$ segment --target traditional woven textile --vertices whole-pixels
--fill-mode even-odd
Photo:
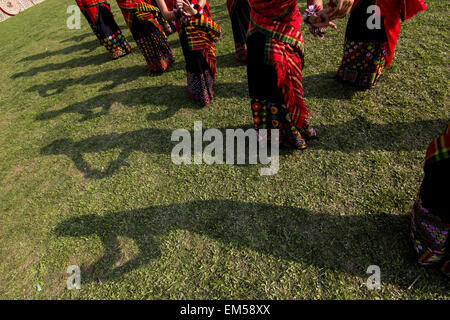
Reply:
[[[450,140],[450,121],[443,134],[431,142],[427,150],[424,168],[425,176],[419,191],[418,197],[413,206],[411,211],[412,215],[411,220],[411,237],[413,241],[414,247],[418,255],[418,263],[421,265],[431,265],[442,264],[441,269],[446,275],[450,276],[450,209],[447,200],[448,193],[445,188],[448,190],[450,178],[450,156],[449,152]]]
[[[445,160],[450,158],[450,121],[443,134],[439,137],[435,139],[430,143],[426,153],[425,167],[426,167],[440,161]]]
[[[149,70],[154,72],[165,71],[174,60],[172,53],[168,45],[166,36],[158,20],[162,15],[158,7],[152,5],[151,0],[116,0],[122,12],[126,22],[141,52],[146,60]]]
[[[183,23],[182,32],[185,32],[187,39],[189,48],[192,50],[197,50],[201,51],[208,64],[210,67],[213,76],[215,79],[216,69],[216,60],[214,43],[221,37],[221,27],[210,18],[204,15],[201,16],[192,18],[189,22]]]
[[[187,72],[188,94],[190,98],[196,101],[200,102],[201,105],[204,106],[210,103],[213,98],[214,94],[213,86],[214,84],[214,79],[209,70],[207,70],[202,73],[198,73]]]
[[[131,48],[120,28],[115,21],[108,2],[103,0],[76,0],[78,6],[86,18],[89,24],[99,40],[101,45],[103,45],[114,59],[121,57],[131,52]]]
[[[427,9],[427,7],[424,0],[376,0],[376,4],[380,9],[380,13],[384,20],[384,27],[389,45],[389,54],[386,67],[390,65],[393,59],[397,42],[399,37],[401,26],[401,22],[410,19],[420,12]],[[363,0],[355,0],[354,7],[359,4],[358,3]],[[330,0],[328,5],[333,5],[336,1]]]
[[[160,25],[157,20],[157,16],[161,14],[159,8],[151,4],[146,2],[146,0],[116,0],[124,16],[125,20],[127,24],[130,29],[132,28],[133,20],[135,15],[142,21],[148,21],[152,23],[159,29],[163,31]]]
[[[366,89],[373,87],[384,71],[392,62],[394,55],[396,44],[399,36],[401,24],[401,20],[409,19],[419,12],[427,8],[423,0],[357,0],[354,4],[351,14],[348,20],[344,50],[342,61],[337,73],[337,77],[341,80],[348,82],[361,88]],[[367,21],[373,14],[370,8],[376,4],[380,10],[380,16],[381,28],[367,28]],[[329,6],[336,6],[335,1],[329,0]]]
[[[369,88],[373,87],[386,68],[389,57],[389,49],[388,42],[376,41],[352,41],[346,38],[344,46],[344,53],[341,64],[338,70],[337,75],[338,78],[344,81],[349,82],[361,88]]]
[[[267,139],[269,140],[273,139],[287,147],[293,146],[299,149],[305,149],[305,144],[300,132],[293,121],[289,112],[285,104],[278,104],[259,99],[251,99],[252,117],[254,126],[258,131],[258,141],[263,142],[264,137],[259,134],[259,129],[278,129],[279,131],[277,136],[272,136],[271,131],[267,131]]]
[[[297,128],[302,128],[308,120],[309,113],[304,102],[304,98],[302,82],[303,54],[303,38],[300,30],[301,16],[297,6],[297,1],[293,0],[276,1],[274,0],[251,0],[251,24],[249,32],[249,36],[256,31],[266,34],[270,40],[266,44],[265,50],[267,63],[273,66],[277,73],[278,86],[282,89],[286,104],[292,121]]]
[[[85,14],[89,16],[90,20],[94,25],[96,24],[99,5],[103,6],[110,10],[110,4],[105,0],[76,0],[76,2],[81,11]]]
[[[450,224],[444,223],[440,217],[432,214],[428,210],[422,206],[420,200],[417,200],[414,205],[412,211],[412,223],[411,225],[412,237],[414,241],[414,245],[419,257],[418,262],[422,265],[429,265],[442,260],[446,253],[446,246],[448,246],[448,237],[450,230]]]

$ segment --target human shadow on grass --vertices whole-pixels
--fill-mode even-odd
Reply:
[[[31,55],[20,60],[17,62],[24,62],[45,59],[54,56],[58,55],[62,55],[71,54],[77,52],[84,55],[90,53],[94,51],[98,48],[99,44],[97,39],[87,42],[78,43],[58,50],[50,51],[46,51],[37,54]]]
[[[363,91],[363,90],[358,88],[342,82],[338,80],[336,76],[336,72],[329,72],[327,73],[303,76],[303,86],[306,98],[318,98],[332,100],[350,100],[355,93]]]
[[[236,59],[235,54],[234,52],[222,55],[217,58],[217,69],[219,70],[224,68],[245,67],[246,69],[246,64],[245,62],[241,62]],[[246,74],[244,79],[247,84],[248,79]]]
[[[128,166],[126,161],[132,152],[137,151],[147,153],[165,154],[169,155],[176,143],[171,141],[173,130],[165,129],[141,129],[120,134],[114,133],[96,136],[78,141],[66,138],[57,140],[41,149],[41,155],[66,155],[73,161],[78,170],[84,174],[86,178],[101,179],[112,175],[124,166]],[[328,129],[329,141],[322,138],[309,143],[309,149],[323,149],[344,152],[352,152],[362,150],[384,150],[397,152],[401,150],[423,150],[434,136],[433,132],[425,135],[422,131],[416,132],[409,131],[407,136],[400,136],[400,140],[396,140],[395,131],[390,138],[383,141],[379,144],[379,138],[376,134],[384,134],[384,129],[388,130],[390,125],[386,125],[380,129],[372,128],[373,132],[369,134],[360,133],[361,137],[369,137],[368,141],[361,140],[348,145],[337,145],[332,143],[346,136],[352,124],[348,124],[344,127],[332,127]],[[121,150],[120,153],[115,160],[110,161],[106,169],[102,170],[92,168],[82,155],[86,153],[90,154],[113,149]],[[408,129],[415,126],[425,128],[429,129],[436,126],[436,134],[440,133],[445,122],[440,120],[402,124],[398,123],[391,125],[398,129]],[[286,149],[282,148],[279,154],[283,156],[295,152],[294,148]],[[343,131],[342,136],[333,137],[333,130]],[[219,128],[224,135],[225,129],[238,129],[238,127],[231,128]],[[193,135],[192,128],[184,128],[191,132],[191,138]],[[246,130],[251,127],[250,125],[241,129]],[[247,144],[245,150],[249,150]],[[422,136],[417,134],[422,132]]]
[[[132,152],[137,151],[147,153],[170,154],[171,145],[170,141],[172,130],[154,129],[142,129],[121,134],[113,133],[112,134],[100,135],[79,141],[74,141],[68,138],[59,139],[44,147],[40,151],[41,155],[58,155],[63,154],[69,157],[74,163],[78,170],[84,174],[86,178],[101,179],[109,176],[115,173],[122,167],[130,165],[126,161]],[[115,160],[110,161],[105,170],[93,169],[83,157],[83,153],[96,153],[113,149],[119,149],[120,153]]]
[[[80,42],[89,37],[95,37],[95,35],[91,32],[87,32],[89,33],[86,33],[61,40],[60,43],[75,42]]]
[[[108,69],[101,72],[97,72],[77,78],[66,78],[54,81],[44,84],[36,84],[26,89],[27,92],[38,92],[40,96],[47,97],[57,95],[62,93],[68,88],[77,85],[82,85],[86,86],[99,83],[106,83],[100,90],[105,91],[113,89],[117,86],[131,82],[140,78],[151,77],[160,77],[163,73],[157,72],[149,72],[145,64],[113,69]],[[218,56],[218,68],[236,67],[238,65],[231,53],[223,56]],[[46,65],[51,69],[46,70],[42,67],[36,68],[21,74],[14,75],[13,77],[25,76],[31,76],[37,73],[47,71],[57,70],[65,64]],[[181,60],[172,64],[166,72],[172,72],[185,69],[185,61]],[[242,86],[247,87],[246,79],[242,79],[246,81],[232,88],[234,92]],[[223,86],[232,86],[226,84],[216,83],[216,92]],[[243,97],[248,95],[248,91],[243,91]]]
[[[78,170],[84,174],[85,178],[94,179],[101,179],[106,178],[116,173],[123,167],[129,167],[127,160],[130,155],[135,151],[144,153],[159,154],[164,154],[168,156],[168,162],[173,149],[179,142],[170,140],[174,130],[168,129],[157,129],[149,128],[126,132],[121,134],[115,133],[100,135],[78,141],[68,138],[58,139],[40,149],[40,154],[44,156],[51,155],[64,155],[71,159]],[[109,150],[116,150],[120,153],[102,169],[92,168],[85,158],[84,154],[96,154]],[[244,163],[238,164],[238,150],[235,146],[232,157],[233,163],[238,166],[250,166],[248,154],[249,146],[249,140],[245,139],[245,156]],[[245,130],[250,129],[250,125],[242,127],[224,128],[218,128],[222,133],[223,137],[226,137],[226,130],[230,129],[234,130],[239,129]],[[191,127],[184,128],[190,133],[191,139],[194,135],[193,128],[193,122]],[[203,141],[203,148],[210,144],[210,142]],[[269,143],[268,156],[272,154]],[[223,144],[228,143],[224,138]],[[206,130],[210,128],[202,128]],[[225,162],[225,154],[223,159]]]
[[[217,77],[219,80],[221,76],[220,74],[220,70],[222,70],[226,68],[232,68],[245,66],[245,63],[238,62],[235,58],[233,53],[228,53],[230,54],[225,54],[220,56],[216,56]],[[186,62],[183,58],[176,61],[169,68],[166,72],[172,72],[181,70],[185,70],[186,66]],[[240,79],[246,81],[247,83],[247,76],[244,77],[246,78]]]
[[[177,48],[181,47],[180,41],[178,35],[174,35],[176,36],[170,36],[170,40],[168,42],[168,46],[173,50]]]
[[[203,107],[200,104],[188,98],[187,86],[165,85],[163,86],[148,87],[139,89],[133,89],[119,92],[107,93],[91,98],[85,101],[75,103],[58,110],[47,111],[38,115],[35,120],[45,120],[54,118],[67,113],[74,113],[82,115],[79,121],[84,121],[99,117],[108,114],[113,104],[118,103],[129,106],[144,105],[154,105],[166,107],[165,109],[158,112],[151,112],[147,115],[147,119],[151,121],[168,119],[176,114],[181,108],[199,109]],[[216,83],[215,88],[215,96],[228,98],[239,96],[244,93],[245,87],[238,83]],[[130,81],[136,76],[131,75]],[[100,111],[94,111],[100,108]]]
[[[108,69],[102,72],[89,74],[85,76],[77,78],[68,78],[57,80],[47,84],[37,84],[25,90],[31,92],[37,91],[41,97],[46,97],[60,94],[69,87],[77,85],[81,85],[86,86],[99,83],[105,83],[104,87],[99,90],[105,91],[113,89],[122,84],[131,82],[148,76],[148,72],[145,66],[135,65],[135,66],[113,69]]]
[[[20,72],[12,75],[11,78],[15,79],[23,77],[29,77],[34,76],[40,73],[45,72],[56,71],[66,69],[71,69],[81,67],[94,66],[98,66],[111,61],[106,51],[105,52],[94,56],[90,55],[71,59],[65,62],[57,63],[52,63],[32,68],[26,71]]]
[[[363,117],[358,117],[344,123],[324,125],[314,125],[320,137],[308,146],[313,149],[321,149],[345,152],[353,152],[363,150],[379,150],[392,151],[423,150],[428,144],[433,139],[441,132],[448,120],[446,119],[418,120],[411,122],[374,123]]]
[[[340,216],[306,210],[301,208],[252,203],[229,200],[198,200],[185,203],[162,206],[155,206],[127,211],[109,213],[105,215],[89,214],[70,218],[58,224],[53,232],[59,237],[87,237],[95,235],[100,239],[104,248],[104,254],[94,264],[82,266],[83,283],[112,280],[161,257],[163,236],[177,230],[183,230],[213,239],[227,247],[231,245],[240,249],[248,249],[280,259],[301,263],[303,268],[314,266],[326,270],[335,270],[361,277],[365,284],[367,277],[366,271],[369,266],[376,265],[382,269],[382,283],[390,283],[405,287],[411,284],[419,272],[409,237],[409,215],[393,215],[380,212],[355,216],[351,215]],[[124,261],[119,237],[132,239],[140,252],[128,261]],[[433,291],[445,290],[436,271]]]

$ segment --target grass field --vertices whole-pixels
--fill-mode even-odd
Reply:
[[[67,6],[76,3],[71,0],[48,0],[0,24],[0,299],[296,299],[450,299],[449,281],[435,269],[423,270],[417,266],[409,237],[409,211],[422,178],[422,164],[428,142],[441,133],[450,115],[448,87],[449,73],[449,10],[445,1],[427,0],[429,10],[404,23],[394,62],[372,91],[357,91],[335,81],[333,77],[340,62],[346,20],[338,21],[338,32],[330,31],[324,41],[313,38],[303,25],[306,51],[304,83],[307,104],[320,137],[305,151],[284,151],[280,157],[280,171],[275,176],[259,176],[260,165],[174,165],[170,156],[174,143],[170,140],[173,129],[184,128],[192,131],[194,121],[201,120],[204,128],[250,128],[252,121],[248,97],[245,65],[235,62],[233,40],[225,1],[211,0],[213,18],[223,27],[223,37],[217,45],[218,70],[215,100],[203,109],[187,99],[184,63],[177,35],[170,36],[169,43],[174,50],[176,62],[165,74],[148,75],[144,60],[132,39],[116,4],[112,4],[117,20],[132,44],[133,54],[116,61],[111,61],[83,19],[81,31],[66,28]],[[66,290],[67,269],[71,264],[81,266],[82,290]],[[382,290],[368,290],[366,269],[371,265],[381,266]],[[408,291],[410,284],[422,273],[420,280]]]

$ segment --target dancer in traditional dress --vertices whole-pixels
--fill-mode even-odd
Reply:
[[[235,44],[235,55],[237,60],[243,62],[247,60],[247,32],[249,27],[250,19],[250,13],[251,9],[249,0],[227,0],[227,6],[228,10],[231,20],[233,35]]]
[[[166,20],[175,22],[186,63],[187,81],[188,94],[190,98],[198,102],[202,105],[208,105],[213,98],[214,94],[213,88],[216,72],[216,67],[215,42],[221,37],[221,28],[211,18],[211,14],[207,0],[192,0],[189,4],[188,0],[157,0],[158,5]]]
[[[251,24],[247,39],[247,64],[248,84],[254,125],[256,129],[279,129],[279,137],[267,137],[271,139],[277,139],[282,145],[305,149],[307,145],[305,139],[311,139],[317,137],[317,132],[309,123],[309,113],[304,101],[302,81],[302,70],[304,61],[303,50],[303,39],[300,29],[301,17],[297,4],[297,0],[250,0],[251,10]],[[307,19],[314,28],[330,25],[331,22],[327,19],[325,14],[331,14],[331,11],[323,11],[323,21],[313,12]],[[323,5],[321,0],[312,1],[318,9]],[[342,0],[345,5],[352,0]]]
[[[423,0],[356,0],[348,21],[344,47],[344,53],[341,64],[337,73],[337,77],[341,80],[364,89],[373,87],[383,72],[392,62],[394,55],[396,45],[399,35],[402,21],[412,18],[413,16],[427,8]],[[379,26],[376,22],[377,17],[373,13],[379,17]],[[377,7],[379,8],[379,12],[375,11]],[[331,0],[330,5],[334,5]]]
[[[114,59],[124,56],[129,53],[131,50],[130,46],[115,20],[110,8],[110,4],[106,1],[102,0],[76,0],[76,3],[87,20],[92,29],[99,40],[101,45],[103,45]]]
[[[174,23],[171,21],[167,21],[162,14],[159,14],[157,18],[158,21],[160,25],[161,25],[164,32],[167,37],[173,33],[176,32],[176,28]],[[156,7],[158,7],[157,1],[155,0],[151,0],[151,4]]]
[[[434,265],[439,265],[444,274],[450,277],[450,203],[448,202],[450,178],[450,121],[441,136],[431,142],[428,147],[426,154],[424,169],[425,176],[420,187],[417,199],[412,209],[411,230],[411,235],[415,249],[418,255],[418,263],[423,266]]]
[[[168,45],[166,36],[158,20],[158,16],[161,14],[159,8],[152,5],[150,0],[116,0],[122,12],[127,24],[130,29],[134,39],[140,50],[146,60],[149,70],[153,72],[158,72],[165,71],[174,60],[171,50]]]

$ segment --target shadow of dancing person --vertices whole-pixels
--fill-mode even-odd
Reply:
[[[383,271],[383,282],[403,286],[409,285],[416,270],[413,253],[409,250],[410,246],[408,231],[404,227],[408,220],[407,215],[397,215],[378,212],[367,214],[341,216],[336,214],[316,212],[296,207],[237,201],[212,199],[210,200],[196,200],[178,204],[155,206],[125,211],[107,213],[103,215],[89,214],[72,217],[59,223],[52,233],[59,237],[98,237],[104,249],[103,255],[94,262],[88,265],[81,263],[84,283],[113,280],[122,276],[161,257],[165,250],[165,238],[175,231],[184,230],[218,242],[219,247],[254,251],[262,255],[301,264],[302,269],[313,267],[332,272],[341,272],[360,278],[365,282],[367,278],[366,270],[369,265],[377,264]],[[121,238],[132,239],[139,250],[132,258],[124,259],[121,250]],[[436,286],[425,286],[424,290],[444,291],[436,280]],[[192,262],[188,255],[186,264]],[[401,265],[400,272],[397,265]]]

